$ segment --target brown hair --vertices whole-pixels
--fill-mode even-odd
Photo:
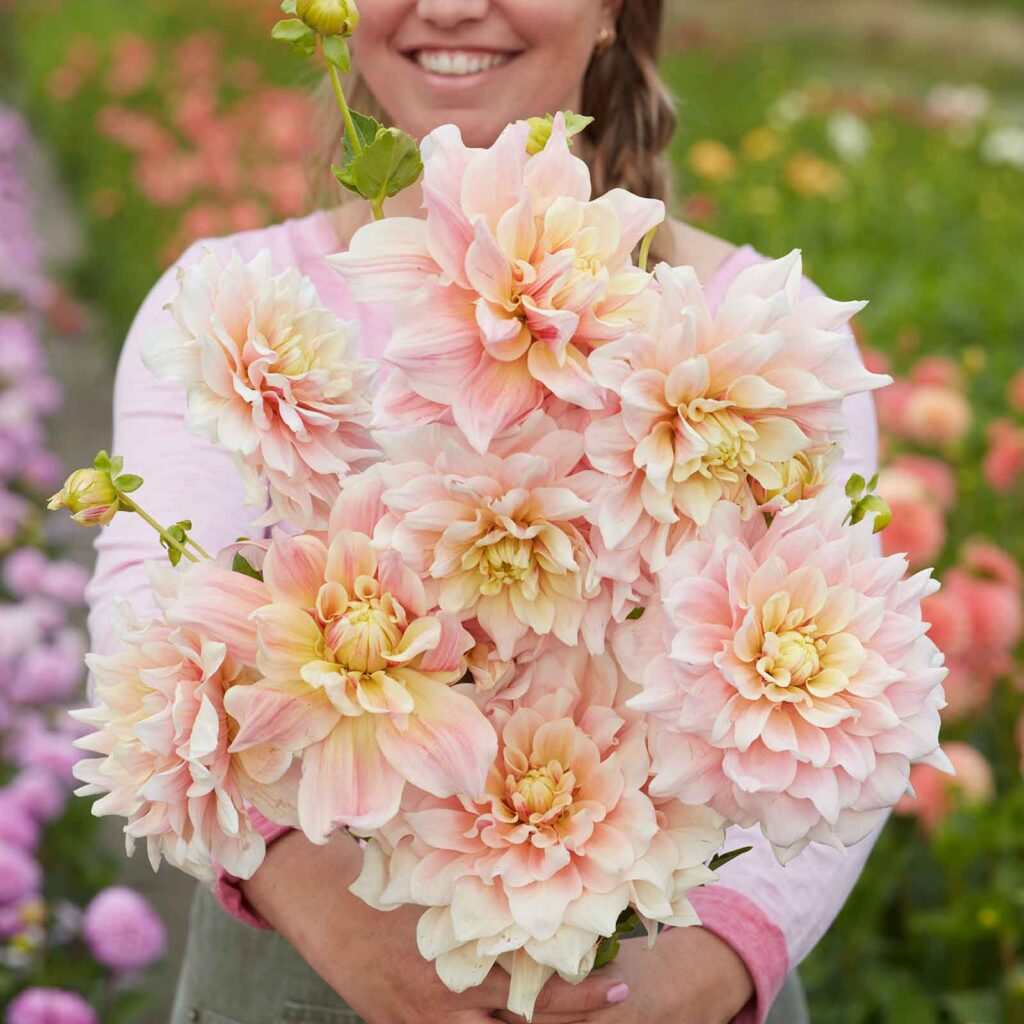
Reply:
[[[657,65],[665,0],[623,0],[613,43],[602,52],[595,51],[584,76],[582,112],[596,119],[577,140],[577,152],[590,168],[596,196],[618,186],[645,197],[662,199],[671,210],[672,180],[666,153],[677,123],[673,100],[659,73]],[[325,141],[311,165],[313,194],[317,202],[330,203],[337,193],[329,165],[337,160],[342,124],[328,81],[322,83],[323,102],[316,137]],[[354,65],[345,86],[352,107],[386,121],[386,115]],[[671,259],[672,233],[666,227],[657,233],[652,253],[656,259]]]

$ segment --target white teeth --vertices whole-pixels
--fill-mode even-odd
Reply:
[[[452,76],[459,76],[478,73],[503,64],[509,59],[509,55],[504,53],[486,53],[463,51],[417,51],[415,55],[416,62],[425,69],[436,74]]]

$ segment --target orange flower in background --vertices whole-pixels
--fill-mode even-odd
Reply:
[[[741,141],[741,149],[743,154],[747,159],[758,162],[770,159],[778,154],[783,146],[777,133],[767,126],[761,126],[748,132]]]
[[[1015,411],[1024,413],[1024,369],[1020,369],[1014,374],[1009,383],[1007,389],[1007,396],[1009,404]]]
[[[786,181],[795,192],[806,197],[817,197],[834,198],[844,190],[846,183],[845,177],[838,168],[811,153],[801,152],[791,157],[787,162],[785,170]]]
[[[737,170],[737,160],[732,151],[721,142],[710,139],[704,139],[693,144],[688,151],[688,162],[694,173],[713,182],[722,182],[730,180],[735,177]]]

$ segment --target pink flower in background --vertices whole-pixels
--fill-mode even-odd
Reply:
[[[160,959],[166,951],[166,930],[162,921],[148,901],[132,889],[116,885],[98,893],[86,908],[82,924],[82,933],[92,953],[101,964],[120,972],[140,970]]]
[[[599,937],[613,933],[620,912],[633,905],[647,921],[676,926],[698,923],[686,897],[689,890],[714,878],[704,865],[725,839],[719,818],[709,809],[655,801],[644,791],[650,765],[642,723],[618,709],[618,674],[607,655],[588,668],[588,656],[578,648],[557,648],[529,666],[534,680],[519,702],[490,708],[500,745],[483,794],[440,799],[409,790],[400,817],[368,843],[362,875],[351,889],[372,906],[386,910],[407,902],[428,906],[417,927],[420,953],[434,962],[440,978],[456,992],[481,982],[496,962],[512,975],[508,1009],[530,1018],[539,990],[554,973],[574,982],[589,973]]]
[[[0,842],[25,850],[32,850],[37,846],[40,836],[39,822],[29,811],[15,793],[8,787],[0,791]]]
[[[298,821],[310,840],[322,843],[338,825],[362,829],[383,826],[397,811],[406,780],[437,795],[480,791],[496,744],[493,731],[469,698],[450,687],[466,672],[464,654],[473,642],[453,617],[437,613],[418,578],[392,549],[375,553],[366,534],[343,530],[333,535],[329,545],[310,535],[293,538],[277,530],[264,560],[265,604],[254,613],[258,642],[257,664],[263,678],[253,687],[236,687],[227,697],[227,710],[240,724],[231,752],[276,751],[282,770],[295,754],[301,754],[301,778],[297,798]]]
[[[100,1024],[99,1017],[87,1002],[77,993],[50,988],[29,988],[14,998],[8,1008],[4,1024]]]
[[[140,621],[123,601],[115,623],[122,649],[110,655],[89,655],[86,660],[95,678],[95,706],[72,713],[75,719],[97,730],[79,739],[76,745],[101,756],[76,763],[75,776],[85,784],[76,793],[97,796],[92,812],[99,816],[115,814],[128,819],[124,828],[129,855],[138,840],[144,840],[154,871],[162,858],[198,878],[211,881],[218,865],[238,877],[249,878],[264,858],[264,841],[252,826],[244,805],[247,799],[263,813],[279,815],[293,798],[294,778],[287,773],[288,763],[266,772],[264,763],[250,765],[260,775],[258,782],[247,772],[251,761],[228,753],[230,727],[224,708],[226,690],[245,687],[256,679],[253,671],[216,639],[216,622],[207,623],[208,632],[159,619]],[[184,621],[193,589],[209,600],[222,582],[224,613],[246,617],[262,594],[258,581],[202,563],[182,570],[149,563],[152,584],[169,617]],[[194,617],[205,618],[198,605]]]
[[[356,358],[356,327],[321,306],[313,284],[291,267],[274,277],[268,250],[246,265],[235,252],[224,266],[211,252],[179,275],[179,292],[169,307],[174,321],[145,340],[143,358],[148,368],[161,378],[177,381],[188,389],[187,428],[232,452],[245,484],[248,502],[263,506],[269,490],[270,508],[258,522],[264,525],[283,519],[302,528],[324,529],[340,476],[364,467],[376,453],[367,429],[371,370]]]
[[[895,813],[916,816],[925,832],[930,834],[957,806],[991,802],[995,794],[995,785],[991,767],[983,754],[969,744],[950,741],[943,746],[955,774],[945,774],[928,765],[916,765],[911,769],[910,780],[915,796],[905,795],[895,807]]]
[[[911,384],[902,403],[898,423],[893,426],[899,435],[923,446],[940,448],[954,445],[964,439],[972,427],[973,414],[969,401],[960,390],[947,385],[927,384]]]
[[[10,743],[8,753],[11,760],[20,768],[43,770],[70,785],[73,781],[73,768],[82,756],[75,746],[76,735],[61,728],[52,730],[41,723],[20,730]]]
[[[756,512],[755,485],[769,493],[781,492],[791,481],[787,469],[793,460],[824,452],[843,440],[842,397],[884,385],[889,378],[870,374],[863,367],[842,328],[862,304],[834,302],[823,297],[801,298],[802,266],[798,251],[784,259],[744,270],[736,278],[713,318],[692,268],[657,267],[660,300],[651,327],[601,347],[589,360],[595,378],[618,398],[616,414],[593,422],[586,434],[586,453],[596,469],[610,477],[610,484],[596,504],[596,523],[607,548],[633,547],[655,530],[660,540],[648,558],[663,558],[668,530],[681,519],[704,526],[717,500],[738,503],[745,519]]]
[[[1012,491],[1024,473],[1024,429],[1007,419],[996,419],[990,423],[987,433],[989,446],[982,464],[982,472],[989,485],[1000,494],[1007,494]]]
[[[7,689],[8,697],[16,703],[38,704],[61,703],[74,696],[84,675],[82,660],[86,651],[84,636],[76,629],[67,628],[61,631],[52,642],[36,646],[29,650],[21,661]]]
[[[837,486],[778,515],[767,529],[759,518],[743,525],[734,505],[717,506],[706,537],[683,547],[662,576],[671,645],[669,653],[655,659],[644,674],[643,693],[629,704],[660,717],[666,723],[656,736],[652,793],[709,805],[742,826],[758,824],[784,862],[813,841],[846,847],[867,835],[906,788],[911,762],[949,767],[938,745],[939,711],[944,705],[942,658],[921,618],[921,599],[939,587],[926,572],[905,579],[906,560],[874,555],[870,521],[844,526],[850,504]]]
[[[1019,592],[1024,584],[1024,573],[1013,555],[998,545],[979,538],[971,538],[963,545],[961,556],[964,567],[975,577],[1000,583],[1013,590]]]
[[[945,507],[936,497],[926,481],[905,462],[897,460],[880,472],[877,492],[889,504],[893,517],[891,522],[881,534],[881,541],[885,555],[906,554],[912,567],[920,567],[931,564],[944,548],[947,535]]]
[[[148,83],[155,64],[155,55],[151,42],[140,36],[128,33],[118,36],[114,43],[112,55],[112,62],[105,79],[106,87],[111,96],[122,98],[136,93]]]
[[[491,440],[541,406],[551,395],[587,409],[601,409],[603,397],[586,364],[589,351],[621,336],[641,322],[650,304],[649,276],[631,264],[631,252],[645,233],[664,219],[664,204],[616,189],[593,201],[588,165],[570,153],[563,115],[557,114],[547,146],[532,158],[527,154],[528,123],[511,124],[488,150],[466,148],[456,127],[446,124],[423,139],[425,220],[392,217],[357,230],[347,251],[330,258],[358,300],[392,299],[396,294],[416,293],[399,307],[385,359],[402,372],[390,384],[405,393],[406,419],[417,422],[451,416],[476,450],[486,452]]]
[[[40,549],[29,547],[22,547],[9,552],[3,560],[2,571],[4,585],[17,597],[23,597],[41,591],[43,573],[49,563],[45,554]]]
[[[60,781],[48,772],[35,768],[21,770],[6,788],[23,810],[40,823],[47,823],[60,815],[66,803],[67,791]]]
[[[40,889],[43,877],[39,864],[23,849],[0,838],[0,905],[5,907],[20,904]]]
[[[963,385],[963,371],[961,366],[949,357],[935,355],[921,357],[910,370],[910,380],[917,384],[930,384],[947,388],[962,389]]]
[[[86,587],[90,577],[90,571],[85,567],[72,561],[56,561],[48,564],[43,571],[40,582],[40,590],[42,594],[59,601],[68,606],[78,606],[83,603]]]
[[[528,632],[544,635],[552,633],[567,644],[575,644],[588,613],[599,621],[601,615],[593,557],[582,533],[593,487],[593,474],[574,474],[583,456],[583,439],[577,432],[562,430],[544,413],[536,413],[513,435],[494,444],[490,452],[480,456],[454,428],[438,425],[379,436],[387,454],[399,464],[381,464],[382,503],[389,513],[374,534],[399,552],[407,564],[422,576],[436,581],[440,609],[462,618],[474,617],[496,645],[498,656],[506,660]],[[590,620],[583,636],[596,651],[603,645],[603,622]]]

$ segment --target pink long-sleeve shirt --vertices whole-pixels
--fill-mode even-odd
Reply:
[[[179,385],[154,378],[139,358],[142,340],[168,314],[163,308],[176,292],[176,266],[164,274],[144,302],[126,339],[115,377],[112,453],[123,456],[126,469],[145,478],[140,500],[159,522],[191,518],[196,538],[209,550],[216,550],[242,536],[262,535],[250,525],[262,510],[245,505],[242,485],[228,452],[185,431],[185,392]],[[859,875],[877,834],[845,853],[814,845],[784,868],[778,864],[765,838],[756,830],[731,829],[726,848],[749,844],[754,849],[723,868],[719,883],[696,891],[691,898],[704,926],[730,944],[747,964],[757,993],[736,1021],[740,1024],[761,1024],[788,972],[808,954],[832,922]],[[390,319],[388,303],[355,305],[339,275],[322,258],[341,247],[330,216],[320,212],[278,225],[194,244],[177,264],[186,267],[199,258],[204,247],[224,260],[233,248],[246,260],[269,248],[277,272],[293,265],[312,279],[324,304],[345,318],[360,320],[362,354],[379,357],[388,338]],[[87,594],[92,650],[110,652],[116,643],[111,624],[115,597],[127,598],[141,615],[155,611],[143,562],[163,556],[152,530],[136,516],[119,516],[96,536],[97,563]],[[872,398],[867,394],[846,399],[844,410],[849,437],[839,479],[856,471],[869,479],[877,464],[877,429]],[[765,258],[748,245],[735,250],[705,283],[712,310],[740,270]],[[216,886],[217,897],[230,913],[252,924],[266,926],[246,904],[236,880],[225,875]],[[287,830],[259,821],[259,829],[270,842]]]

